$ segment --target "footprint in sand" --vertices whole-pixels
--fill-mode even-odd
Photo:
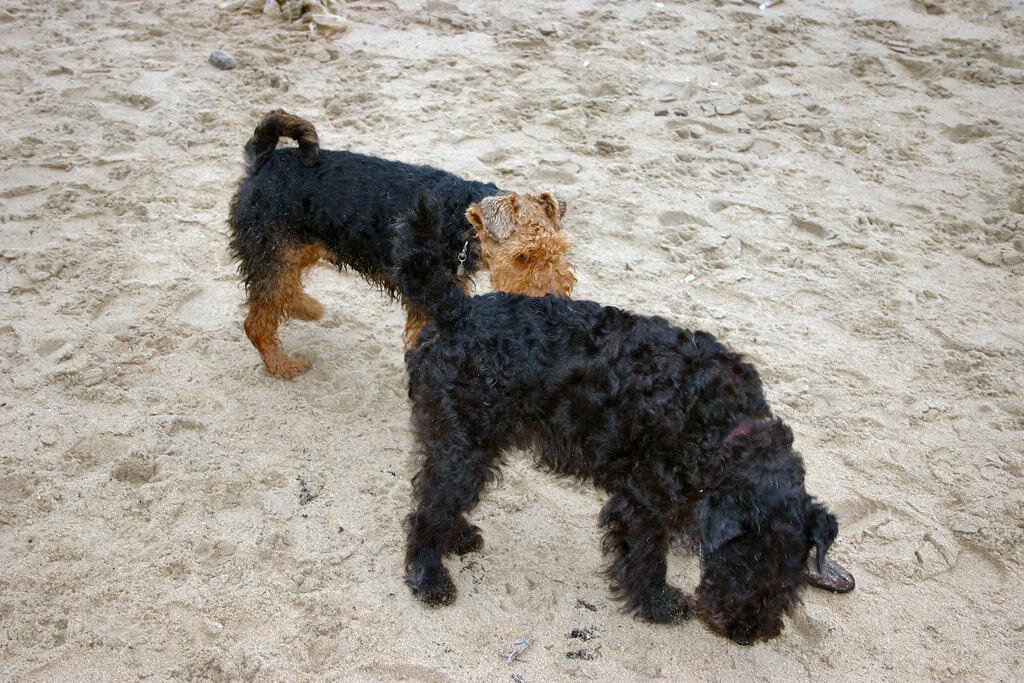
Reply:
[[[914,579],[923,580],[934,578],[947,572],[957,563],[957,544],[944,529],[942,533],[925,532],[914,553],[914,557],[917,563],[914,573]]]
[[[702,219],[697,216],[682,210],[663,211],[658,217],[659,222],[662,226],[669,227],[684,225],[690,225],[709,226],[708,222]]]
[[[780,148],[779,144],[771,140],[764,138],[750,137],[739,142],[736,148],[738,152],[752,154],[760,159],[766,159],[775,154]]]
[[[913,78],[924,81],[932,81],[942,76],[942,71],[939,66],[930,61],[906,57],[897,55],[893,59],[902,65]]]
[[[139,485],[147,483],[154,479],[159,472],[159,468],[155,461],[149,459],[141,453],[133,453],[123,460],[119,462],[112,468],[111,475],[113,479],[119,482],[134,485]]]
[[[154,99],[145,95],[124,91],[113,91],[109,93],[111,99],[133,108],[145,111],[154,107],[158,102]]]
[[[943,132],[944,137],[954,142],[962,144],[975,140],[991,136],[996,132],[997,123],[992,121],[982,123],[960,124],[949,128]]]
[[[568,185],[576,183],[577,178],[575,173],[568,169],[564,168],[558,168],[551,166],[541,166],[535,171],[534,176],[539,182],[561,185]]]
[[[17,361],[24,357],[21,352],[22,340],[21,336],[17,331],[14,326],[8,323],[0,326],[0,351],[4,356],[12,361]]]
[[[828,636],[829,630],[828,625],[820,620],[813,617],[808,613],[808,608],[805,606],[794,611],[791,617],[790,623],[793,629],[804,639],[806,643],[812,646],[818,645]]]
[[[837,234],[817,221],[797,216],[791,216],[791,220],[793,225],[802,236],[808,237],[815,241],[826,241],[836,238]]]

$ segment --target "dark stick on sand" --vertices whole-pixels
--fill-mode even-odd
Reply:
[[[808,560],[806,575],[808,584],[818,588],[838,593],[846,593],[852,591],[856,585],[853,575],[843,567],[826,555],[821,565],[820,572],[812,552]]]

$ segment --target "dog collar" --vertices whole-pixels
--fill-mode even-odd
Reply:
[[[723,440],[724,446],[729,444],[738,438],[749,437],[755,428],[767,421],[763,419],[747,418],[733,429]]]
[[[467,239],[464,244],[461,251],[458,256],[457,279],[461,280],[464,276],[465,272],[464,264],[468,257],[469,239]]]

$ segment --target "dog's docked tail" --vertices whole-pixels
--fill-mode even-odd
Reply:
[[[293,139],[298,143],[301,161],[304,166],[311,167],[318,163],[319,144],[317,134],[312,123],[279,109],[270,112],[263,116],[245,147],[245,156],[250,176],[258,171],[273,153],[281,136]]]
[[[421,193],[412,209],[393,224],[393,239],[391,276],[401,293],[408,301],[434,318],[441,330],[450,329],[466,317],[470,304],[469,297],[457,283],[453,275],[445,269],[440,246],[440,235],[441,217],[440,208],[433,197]]]

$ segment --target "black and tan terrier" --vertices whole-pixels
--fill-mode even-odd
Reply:
[[[471,285],[471,277],[481,266],[489,268],[491,283],[497,289],[531,295],[571,293],[576,280],[566,256],[570,243],[560,226],[566,203],[550,193],[533,194],[506,192],[491,184],[465,180],[445,171],[343,151],[321,150],[315,128],[308,121],[279,110],[265,114],[245,147],[246,170],[229,208],[230,246],[246,285],[249,311],[243,327],[271,374],[292,379],[309,368],[309,362],[284,354],[276,333],[283,318],[315,320],[322,316],[324,307],[302,289],[303,272],[322,259],[354,270],[393,298],[398,293],[389,273],[391,246],[388,230],[396,217],[410,208],[421,190],[438,197],[443,208],[440,230],[444,266],[465,290]],[[407,349],[428,318],[409,302],[405,336]],[[297,140],[298,148],[275,149],[280,136]]]
[[[676,328],[664,320],[561,296],[529,297],[498,292],[471,298],[458,284],[443,262],[437,206],[421,198],[414,212],[396,227],[392,278],[403,295],[435,319],[422,330],[417,345],[406,354],[415,440],[423,460],[414,480],[414,509],[409,517],[405,577],[419,599],[434,605],[453,602],[457,591],[441,557],[481,549],[483,537],[464,517],[478,502],[485,483],[497,475],[507,449],[535,447],[537,460],[553,472],[589,481],[610,496],[600,514],[613,589],[634,614],[652,622],[677,622],[698,613],[712,629],[744,645],[777,635],[801,588],[809,582],[830,588],[825,554],[839,530],[835,517],[805,491],[803,459],[792,449],[792,431],[769,410],[756,369],[707,333]],[[695,537],[702,573],[694,598],[666,583],[668,540],[679,532]],[[809,578],[805,569],[813,547],[816,574]]]

